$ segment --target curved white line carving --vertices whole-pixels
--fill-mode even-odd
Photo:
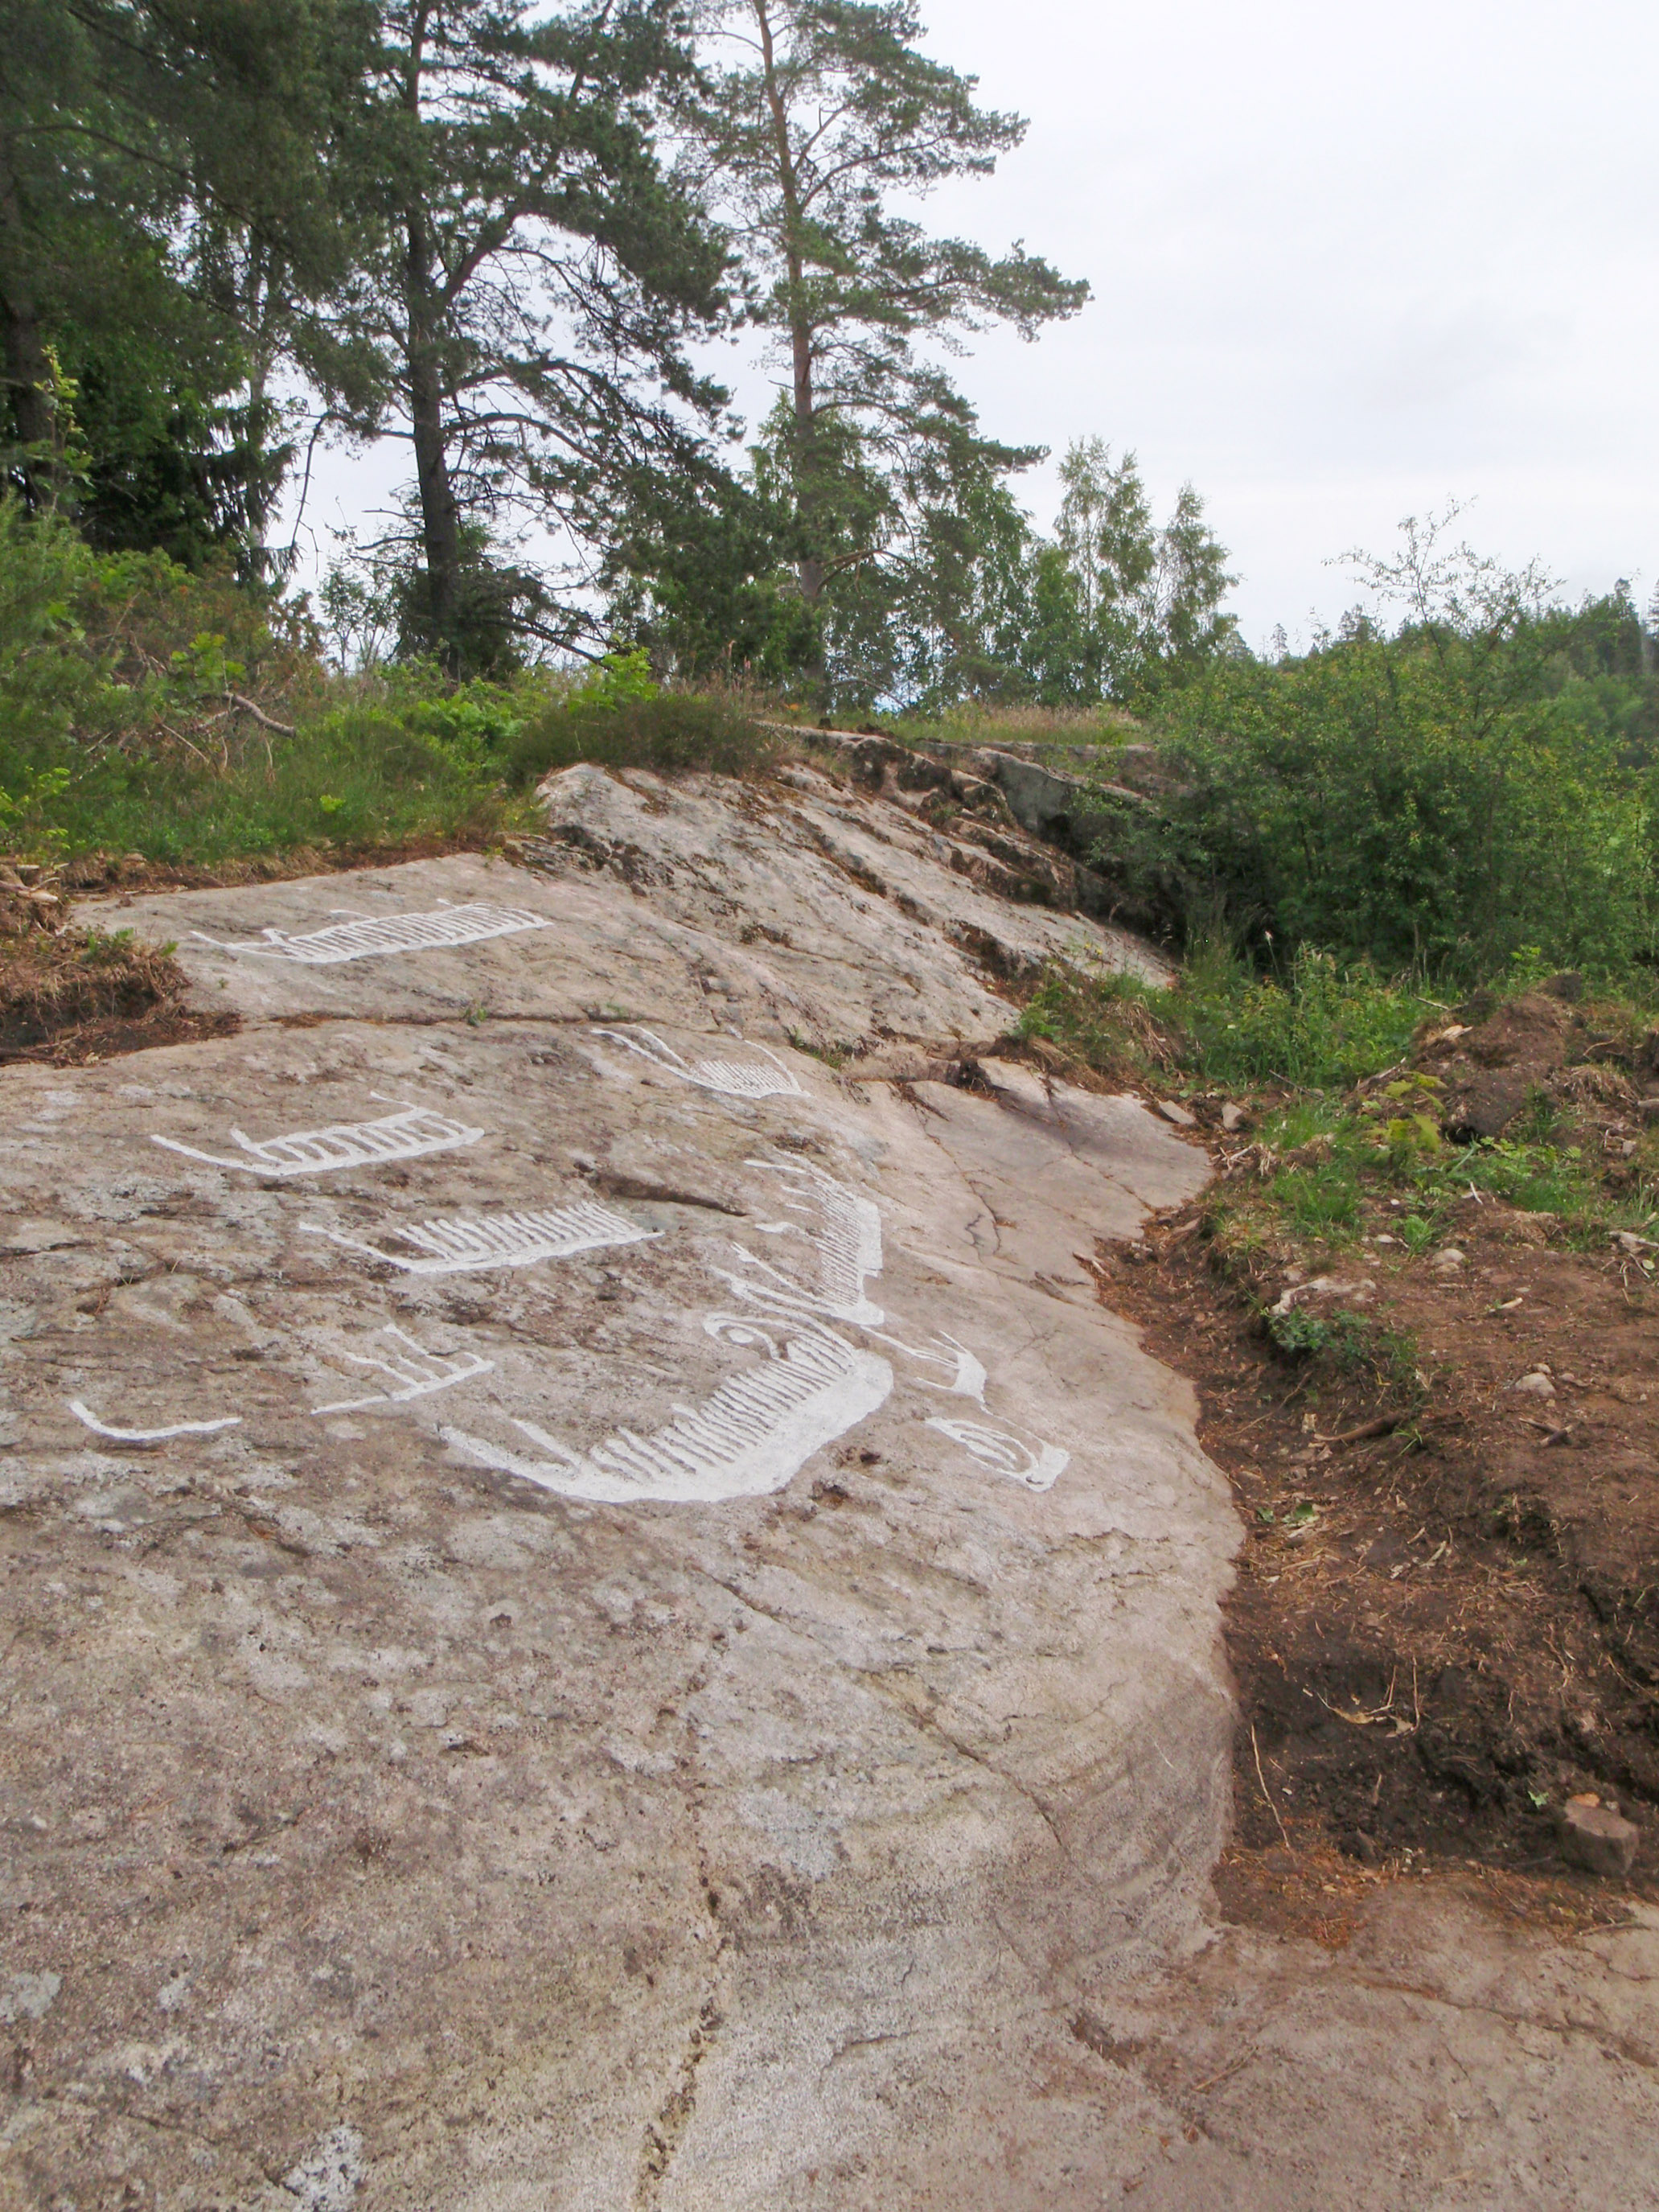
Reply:
[[[479,1140],[485,1133],[422,1107],[406,1104],[398,1113],[360,1125],[335,1125],[255,1142],[234,1127],[229,1133],[232,1142],[241,1148],[242,1157],[218,1155],[152,1133],[151,1141],[166,1149],[227,1169],[241,1169],[259,1176],[278,1177],[325,1172],[343,1168],[398,1160],[466,1146]]]
[[[593,1034],[619,1043],[665,1072],[697,1087],[726,1096],[757,1098],[771,1096],[807,1096],[802,1085],[778,1057],[763,1045],[757,1044],[752,1048],[764,1054],[772,1066],[714,1059],[690,1063],[654,1033],[641,1028],[636,1035],[611,1028],[595,1028]]]
[[[306,965],[332,964],[393,953],[458,945],[551,926],[550,919],[524,910],[474,902],[379,919],[364,918],[295,936],[270,927],[261,932],[264,943],[217,940],[198,931],[191,935],[219,949],[240,955],[273,958]]]
[[[970,1421],[932,1417],[924,1424],[963,1446],[979,1463],[991,1472],[1006,1475],[1034,1492],[1048,1490],[1069,1463],[1070,1454],[1060,1447],[1044,1444],[1034,1449],[1012,1433]]]
[[[805,1232],[818,1257],[817,1290],[807,1291],[786,1273],[739,1244],[732,1248],[752,1273],[742,1277],[720,1268],[713,1271],[746,1299],[779,1311],[819,1316],[872,1329],[880,1328],[884,1312],[865,1295],[865,1279],[881,1273],[883,1260],[881,1218],[873,1202],[843,1187],[822,1170],[809,1165],[753,1159],[744,1163],[787,1179],[788,1210],[810,1217],[815,1206],[822,1221],[817,1232]],[[769,1234],[786,1234],[793,1224],[763,1224]]]
[[[513,1425],[552,1457],[530,1459],[453,1427],[441,1431],[445,1441],[485,1465],[559,1493],[595,1502],[629,1503],[650,1500],[709,1503],[781,1490],[811,1455],[877,1409],[891,1392],[893,1376],[887,1362],[817,1327],[789,1335],[781,1346],[754,1321],[714,1315],[703,1324],[709,1332],[738,1344],[761,1344],[769,1356],[763,1365],[723,1381],[701,1407],[679,1409],[672,1424],[645,1437],[620,1427],[584,1455],[576,1455],[534,1424],[515,1419]]]
[[[918,1387],[949,1395],[969,1396],[984,1409],[984,1393],[988,1379],[987,1370],[976,1356],[945,1331],[937,1333],[933,1341],[949,1348],[943,1352],[908,1346],[888,1334],[872,1330],[878,1340],[921,1363],[946,1367],[955,1366],[954,1378],[949,1382],[933,1382],[923,1377],[915,1378]]]
[[[151,1430],[116,1428],[105,1424],[80,1401],[70,1401],[68,1408],[89,1429],[107,1438],[125,1443],[144,1443],[157,1442],[184,1435],[210,1435],[241,1424],[241,1417],[231,1416],[204,1422],[185,1422]]]
[[[310,1409],[315,1417],[352,1411],[382,1403],[400,1404],[453,1387],[457,1383],[492,1370],[495,1364],[471,1352],[448,1356],[429,1353],[397,1325],[388,1325],[377,1334],[396,1340],[404,1350],[387,1359],[348,1352],[337,1355],[348,1364],[380,1370],[404,1387],[349,1401],[336,1401]]]
[[[354,1250],[413,1274],[431,1275],[532,1265],[542,1260],[653,1240],[663,1232],[649,1231],[596,1202],[586,1200],[565,1207],[487,1217],[475,1215],[441,1218],[417,1224],[393,1227],[384,1233],[409,1243],[425,1256],[410,1258],[314,1223],[298,1224],[301,1232],[326,1237],[342,1249]]]

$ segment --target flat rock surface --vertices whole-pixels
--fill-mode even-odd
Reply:
[[[555,878],[473,859],[109,905],[89,918],[176,940],[198,1000],[236,1006],[241,1033],[75,1070],[0,1073],[0,1553],[6,1574],[0,1878],[0,2204],[208,2211],[928,2206],[1246,2205],[1585,2203],[1568,2153],[1593,2112],[1632,2147],[1652,2138],[1650,1934],[1538,1955],[1380,1923],[1368,1962],[1212,1936],[1206,1882],[1225,1822],[1232,1711],[1218,1630],[1237,1520],[1194,1436],[1192,1397],[1097,1301],[1092,1245],[1200,1187],[1205,1156],[1136,1102],[1075,1092],[987,1052],[976,1088],[856,1080],[787,1042],[796,1016],[864,1038],[995,1037],[1008,1012],[956,938],[881,909],[854,950],[745,945],[748,921],[817,896],[775,852],[763,881],[742,793],[729,805],[723,916],[605,866]],[[1597,2202],[1647,2203],[1645,2150],[1601,2153]],[[1085,925],[1015,908],[994,918],[1010,945]],[[1451,2112],[1478,2180],[1440,2196]],[[593,802],[605,836],[641,793],[612,778]],[[708,782],[672,802],[720,811]]]

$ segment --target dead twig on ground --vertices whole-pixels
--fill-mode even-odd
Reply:
[[[1376,1418],[1349,1430],[1328,1437],[1314,1433],[1313,1442],[1327,1446],[1339,1446],[1390,1435],[1401,1425],[1404,1415],[1387,1415]]]
[[[1250,1729],[1250,1735],[1256,1773],[1264,1798],[1272,1812],[1286,1851],[1294,1851],[1275,1801],[1267,1785],[1261,1763],[1255,1728],[1252,1723]]]

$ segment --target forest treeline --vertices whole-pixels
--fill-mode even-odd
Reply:
[[[1071,453],[1057,538],[1035,534],[1013,488],[1040,453],[989,435],[947,372],[965,337],[1000,321],[1029,337],[1083,306],[1088,289],[1018,244],[1002,253],[928,231],[908,213],[942,180],[988,171],[1024,135],[1021,119],[977,103],[975,82],[925,57],[908,0],[600,0],[552,10],[510,0],[9,0],[0,54],[0,294],[5,476],[31,511],[70,515],[99,550],[159,550],[193,570],[219,556],[251,583],[280,583],[288,556],[271,535],[284,480],[309,468],[316,441],[399,443],[409,457],[402,512],[330,577],[325,611],[343,645],[429,656],[454,676],[493,675],[538,653],[594,653],[623,636],[683,678],[739,668],[843,706],[984,694],[1087,703],[1187,668],[1225,640],[1225,562],[1190,490],[1158,526],[1134,461],[1091,441]],[[764,419],[741,430],[707,363],[732,338],[763,354],[778,396]]]
[[[976,332],[1001,323],[1029,339],[1085,307],[1087,289],[1030,250],[933,234],[918,216],[932,185],[989,172],[1025,128],[925,52],[906,0],[4,0],[0,77],[0,843],[196,854],[478,831],[572,737],[569,669],[593,665],[582,713],[642,714],[655,688],[750,690],[817,714],[1088,714],[1109,742],[1127,708],[1177,768],[1157,809],[1105,799],[1115,872],[1180,935],[1219,934],[1272,963],[1310,945],[1427,975],[1482,972],[1534,954],[1612,969],[1652,963],[1659,940],[1655,623],[1626,586],[1570,607],[1539,570],[1511,575],[1454,542],[1450,520],[1408,526],[1398,552],[1357,563],[1364,608],[1300,650],[1249,651],[1224,606],[1234,577],[1194,489],[1156,514],[1133,451],[1084,438],[1063,455],[1053,531],[1036,529],[1018,495],[1039,450],[1000,441],[956,386],[951,364]],[[404,492],[379,536],[346,549],[315,593],[298,593],[280,533],[325,443],[405,453]],[[746,425],[711,369],[737,343],[769,378],[775,403]],[[711,707],[673,734],[655,707],[663,757],[746,744]]]

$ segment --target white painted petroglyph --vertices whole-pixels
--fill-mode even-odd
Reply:
[[[198,931],[191,933],[199,940],[230,952],[250,957],[274,958],[303,965],[333,964],[395,953],[454,946],[552,926],[550,919],[526,910],[472,902],[383,918],[364,916],[348,908],[331,911],[356,915],[351,921],[295,936],[270,927],[261,932],[264,943],[217,940]]]
[[[229,1416],[203,1422],[184,1422],[155,1429],[129,1429],[110,1426],[101,1420],[81,1401],[70,1401],[68,1408],[88,1427],[104,1437],[127,1443],[149,1443],[186,1435],[210,1435],[241,1424],[241,1417]]]
[[[401,1404],[435,1393],[493,1370],[494,1363],[471,1352],[448,1356],[429,1353],[398,1326],[387,1325],[376,1334],[393,1339],[404,1349],[387,1358],[349,1352],[327,1355],[362,1368],[380,1370],[403,1387],[348,1401],[336,1401],[310,1409],[315,1417],[347,1413],[383,1403]]]
[[[760,1345],[768,1355],[763,1365],[723,1381],[701,1407],[678,1407],[673,1423],[646,1437],[620,1427],[585,1454],[577,1455],[534,1424],[515,1419],[514,1426],[552,1457],[531,1459],[453,1427],[441,1430],[444,1440],[481,1463],[515,1475],[550,1491],[596,1502],[628,1503],[651,1500],[708,1504],[781,1490],[810,1456],[877,1409],[889,1396],[894,1378],[888,1363],[817,1326],[778,1337],[750,1319],[717,1314],[703,1323],[708,1333],[740,1346]]]
[[[753,1046],[770,1065],[714,1059],[690,1062],[652,1031],[641,1029],[635,1035],[617,1029],[599,1028],[592,1033],[623,1046],[665,1072],[697,1087],[729,1097],[755,1098],[775,1096],[807,1096],[803,1086],[779,1057],[762,1044]]]
[[[810,1218],[815,1206],[823,1224],[816,1233],[793,1221],[757,1224],[763,1233],[776,1237],[803,1236],[817,1255],[817,1291],[806,1291],[789,1275],[738,1244],[732,1248],[750,1273],[741,1276],[720,1268],[713,1271],[745,1298],[775,1311],[826,1317],[876,1330],[886,1316],[865,1294],[865,1279],[881,1272],[883,1259],[881,1221],[877,1206],[813,1166],[751,1159],[746,1164],[787,1179],[785,1206]]]
[[[948,1348],[943,1351],[912,1346],[880,1331],[869,1332],[878,1341],[921,1363],[954,1369],[953,1379],[948,1382],[933,1382],[923,1377],[915,1378],[919,1387],[951,1395],[963,1395],[984,1407],[984,1393],[988,1379],[987,1370],[977,1357],[945,1332],[938,1332],[932,1342]]]
[[[285,1177],[404,1159],[471,1145],[486,1133],[422,1107],[407,1104],[395,1114],[366,1123],[334,1125],[256,1142],[233,1127],[229,1139],[241,1149],[242,1158],[212,1153],[152,1133],[151,1141],[167,1150],[226,1169],[241,1169],[261,1176]]]
[[[1044,1444],[1034,1449],[1013,1434],[971,1421],[931,1418],[925,1424],[963,1446],[975,1460],[992,1472],[1006,1475],[1034,1491],[1048,1490],[1069,1462],[1070,1454],[1058,1447]]]
[[[564,1207],[487,1217],[477,1215],[441,1218],[408,1226],[393,1226],[382,1233],[413,1246],[422,1256],[412,1257],[367,1243],[317,1224],[300,1223],[302,1232],[326,1237],[337,1245],[390,1264],[408,1273],[430,1275],[531,1265],[544,1260],[653,1240],[662,1233],[644,1228],[592,1200],[584,1200]]]

